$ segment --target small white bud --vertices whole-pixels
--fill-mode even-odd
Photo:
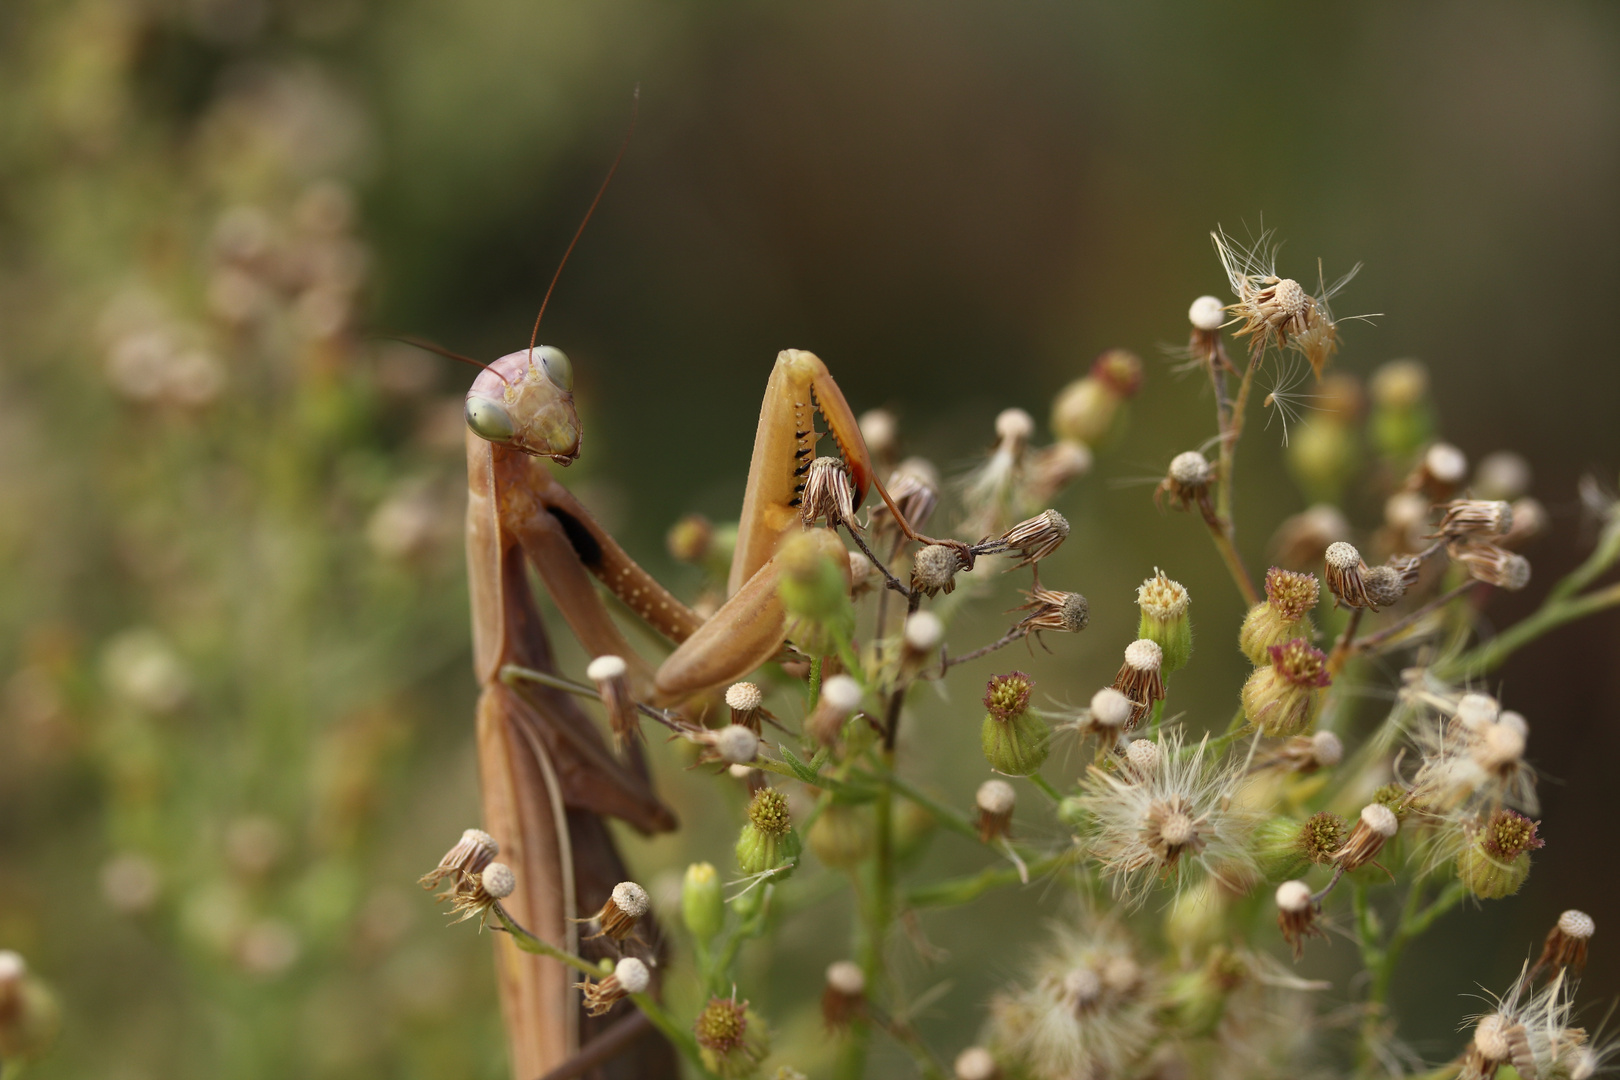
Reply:
[[[1013,811],[1016,801],[1016,793],[1011,784],[999,779],[990,779],[981,784],[976,793],[976,806],[985,813],[1000,816],[1008,815]]]
[[[484,868],[481,874],[481,881],[484,892],[498,900],[510,896],[515,889],[516,882],[515,875],[511,868],[504,863],[492,862]]]
[[[826,970],[826,984],[834,991],[847,997],[855,997],[864,993],[866,980],[863,972],[859,965],[849,960],[839,960],[830,964]]]
[[[645,992],[650,984],[650,972],[643,960],[633,957],[624,957],[617,962],[614,969],[614,977],[627,994],[637,994]]]
[[[897,442],[898,432],[898,423],[893,414],[883,409],[872,409],[863,413],[857,420],[862,438],[870,452],[877,455],[885,455],[893,452]]]
[[[728,774],[735,779],[745,781],[753,774],[755,770],[751,765],[743,764],[732,764],[728,766]]]
[[[1497,723],[1505,728],[1517,732],[1521,739],[1527,739],[1529,732],[1529,726],[1527,720],[1518,712],[1511,710],[1504,710],[1498,716]]]
[[[1122,728],[1130,719],[1134,710],[1133,702],[1124,694],[1113,687],[1106,687],[1093,694],[1090,705],[1093,720],[1098,726],[1106,728]]]
[[[1296,914],[1305,910],[1311,903],[1311,889],[1304,881],[1291,880],[1283,883],[1276,889],[1275,900],[1278,908],[1284,912]]]
[[[731,684],[725,692],[725,701],[728,707],[734,710],[746,712],[758,709],[763,701],[763,693],[759,686],[751,682],[744,681]]]
[[[940,619],[930,611],[919,611],[908,616],[905,623],[904,636],[906,645],[916,652],[929,652],[938,647],[944,633],[944,628]]]
[[[20,980],[27,972],[27,964],[22,955],[12,949],[0,950],[0,987]]]
[[[624,676],[627,671],[627,665],[624,659],[616,655],[604,654],[591,661],[586,670],[587,677],[594,682],[603,682]]]
[[[721,759],[732,764],[745,764],[754,760],[758,753],[759,737],[747,727],[737,724],[730,724],[723,728],[716,734],[714,746]]]
[[[1225,307],[1219,299],[1213,296],[1205,295],[1193,300],[1188,312],[1189,321],[1195,329],[1210,332],[1217,330],[1226,320]]]

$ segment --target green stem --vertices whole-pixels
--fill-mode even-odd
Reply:
[[[876,991],[883,981],[883,961],[884,947],[892,915],[893,897],[893,773],[894,757],[892,746],[880,750],[886,781],[881,785],[874,807],[875,849],[872,867],[872,886],[865,902],[859,905],[863,914],[861,931],[857,945],[857,960],[864,974],[869,993]],[[858,1019],[851,1024],[849,1036],[841,1049],[836,1074],[846,1080],[859,1080],[864,1076],[872,1024],[866,1019]]]
[[[967,903],[993,890],[1023,884],[1023,879],[1017,867],[990,867],[976,874],[937,882],[910,889],[905,896],[907,905],[914,908],[956,906]],[[1052,856],[1029,863],[1027,868],[1031,881],[1073,863],[1078,856],[1078,849],[1070,848]]]
[[[1055,803],[1061,803],[1063,797],[1040,773],[1032,773],[1027,778],[1031,783],[1045,794]]]
[[[1620,582],[1598,591],[1564,600],[1550,600],[1534,613],[1510,627],[1502,633],[1447,663],[1437,666],[1436,673],[1440,678],[1450,680],[1467,680],[1492,671],[1518,649],[1561,625],[1620,604]]]
[[[1233,537],[1235,531],[1228,516],[1218,516],[1206,519],[1212,539],[1247,605],[1252,607],[1260,602],[1260,596],[1247,568],[1236,549]]]
[[[1620,556],[1620,510],[1611,510],[1611,520],[1607,522],[1594,551],[1580,566],[1555,585],[1548,595],[1548,601],[1562,601],[1575,595],[1608,569]]]

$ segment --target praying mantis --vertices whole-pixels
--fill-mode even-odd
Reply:
[[[653,793],[640,747],[633,739],[615,756],[573,695],[542,683],[502,678],[513,669],[555,674],[557,665],[526,573],[530,565],[588,655],[622,657],[636,700],[666,706],[739,679],[782,652],[785,616],[778,592],[777,552],[786,538],[802,532],[848,567],[846,550],[831,528],[810,528],[799,502],[815,450],[817,414],[837,447],[858,505],[870,489],[878,491],[906,537],[920,540],[878,481],[854,415],[823,361],[807,351],[785,349],[776,360],[762,404],[725,601],[709,619],[703,619],[642,570],[552,474],[547,460],[566,467],[578,457],[582,440],[569,359],[555,346],[529,347],[488,364],[466,394],[469,494],[466,535],[476,674],[482,687],[476,713],[484,822],[518,877],[505,909],[536,935],[578,954],[580,920],[600,908],[615,883],[627,876],[603,820],[613,816],[646,834],[673,830],[676,817]],[[499,986],[515,1078],[528,1080],[608,1055],[596,1043],[613,1048],[607,1076],[675,1077],[671,1048],[637,1019],[585,1019],[562,964],[498,943]],[[603,590],[676,647],[656,668],[635,653],[610,613]]]

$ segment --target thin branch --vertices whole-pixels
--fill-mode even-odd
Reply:
[[[1353,651],[1364,652],[1374,650],[1386,641],[1401,634],[1433,613],[1477,586],[1489,587],[1488,583],[1470,579],[1429,602],[1388,626],[1355,642]]]

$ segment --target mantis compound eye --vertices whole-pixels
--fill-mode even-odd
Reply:
[[[500,443],[510,442],[516,434],[516,429],[510,413],[502,404],[489,398],[469,397],[466,402],[466,419],[469,427],[476,435],[488,441]]]
[[[552,346],[542,346],[535,350],[535,355],[550,382],[559,389],[570,393],[573,386],[573,374],[571,361],[562,350]]]

